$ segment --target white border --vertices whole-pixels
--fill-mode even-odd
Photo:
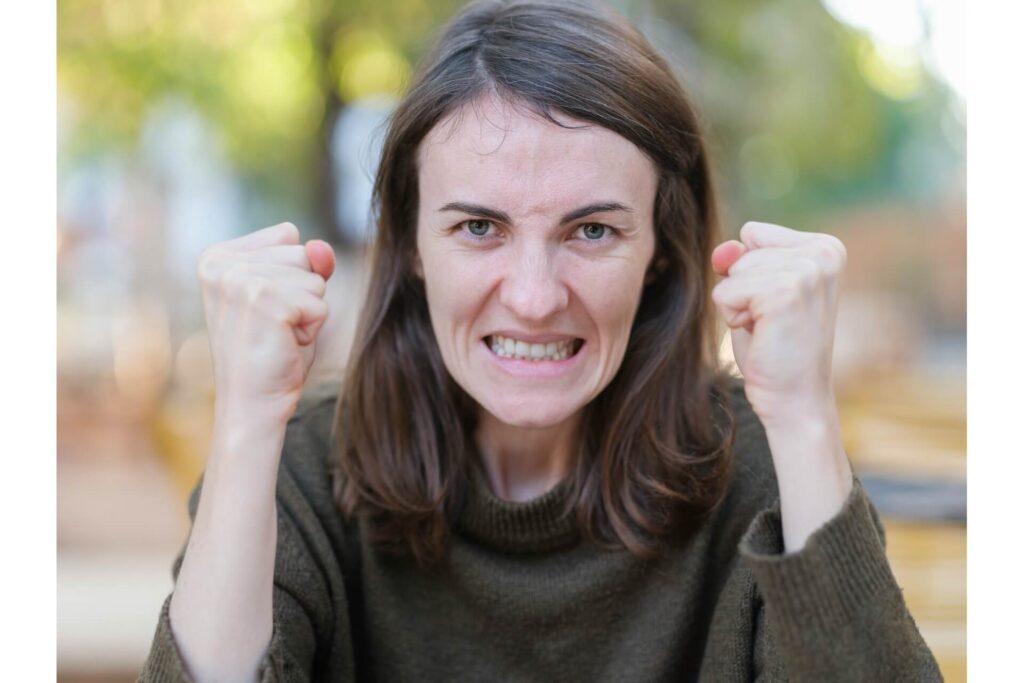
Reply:
[[[55,676],[56,449],[55,432],[55,314],[56,286],[55,123],[56,18],[54,2],[3,3],[0,13],[0,83],[3,87],[0,120],[0,222],[3,232],[0,265],[2,276],[2,329],[3,386],[0,412],[4,417],[3,463],[4,491],[0,498],[4,554],[0,599],[5,611],[0,639],[4,644],[4,680],[48,680]]]
[[[969,4],[968,207],[968,658],[969,680],[984,681],[1014,678],[1019,670],[1020,568],[1017,531],[1024,494],[1024,448],[1016,431],[1024,421],[1021,394],[1022,324],[1020,318],[1024,256],[1023,224],[1024,174],[1021,170],[1024,132],[1024,99],[1021,92],[1022,41],[1020,4],[989,0]]]

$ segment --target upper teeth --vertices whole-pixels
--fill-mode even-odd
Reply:
[[[490,340],[490,345],[493,352],[497,355],[504,357],[531,360],[561,360],[569,357],[572,353],[574,344],[573,340],[566,340],[544,343],[530,343],[498,335],[491,335]]]

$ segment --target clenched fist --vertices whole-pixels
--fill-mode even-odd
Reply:
[[[827,234],[801,232],[773,224],[749,222],[740,230],[741,241],[730,240],[719,245],[712,254],[713,269],[724,278],[714,288],[712,296],[731,331],[735,359],[744,376],[747,398],[763,422],[799,421],[834,400],[832,381],[832,358],[840,276],[845,264],[846,250],[839,240]]]
[[[286,421],[294,412],[314,356],[315,342],[328,314],[328,307],[323,297],[335,264],[332,248],[322,240],[311,240],[302,246],[298,229],[292,223],[283,223],[207,247],[198,260],[198,273],[213,359],[217,406],[232,412],[256,410],[263,416],[275,416]]]

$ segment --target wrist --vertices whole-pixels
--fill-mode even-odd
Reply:
[[[214,420],[234,425],[239,424],[260,425],[269,430],[275,425],[285,426],[297,409],[298,397],[284,396],[279,400],[255,399],[249,396],[235,392],[217,392],[214,399]]]
[[[257,410],[247,411],[235,409],[229,410],[215,410],[209,458],[206,477],[216,476],[222,469],[230,472],[229,479],[235,479],[239,477],[276,479],[277,471],[287,429],[287,420],[273,413],[263,413]]]
[[[794,395],[772,403],[758,412],[758,416],[766,432],[787,433],[806,435],[811,435],[829,430],[839,433],[838,408],[834,393],[830,390],[822,393]]]

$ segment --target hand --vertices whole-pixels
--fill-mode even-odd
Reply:
[[[800,232],[767,223],[746,223],[741,230],[741,242],[729,241],[717,246],[712,255],[713,268],[723,278],[713,290],[713,298],[730,328],[735,358],[744,376],[746,396],[765,428],[779,487],[784,546],[788,553],[802,549],[810,535],[838,513],[852,488],[852,472],[843,448],[833,387],[831,365],[840,275],[845,263],[845,249],[839,240],[829,235]]]
[[[832,381],[832,357],[840,274],[845,264],[846,250],[838,239],[826,234],[806,233],[767,223],[747,222],[740,231],[741,242],[731,240],[719,245],[712,254],[713,269],[724,278],[714,288],[712,296],[730,330],[736,362],[744,376],[747,399],[764,423],[796,421],[834,400]]]
[[[262,414],[276,416],[286,421],[294,412],[314,356],[316,338],[328,315],[328,308],[323,297],[335,264],[333,251],[326,242],[314,239],[300,246],[298,229],[292,223],[283,223],[208,247],[199,258],[198,271],[212,354],[218,406],[258,408]]]

